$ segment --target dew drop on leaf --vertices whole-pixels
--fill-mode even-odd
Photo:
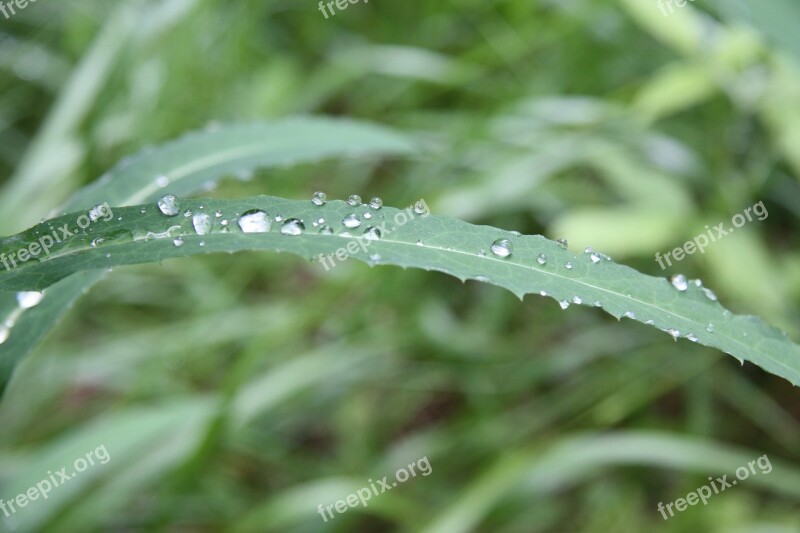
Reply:
[[[427,211],[426,207],[424,202],[421,201],[417,201],[414,206],[414,212],[417,214],[425,214]]]
[[[502,258],[506,258],[512,255],[513,247],[511,243],[508,239],[498,239],[491,244],[490,250],[493,254],[497,256]]]
[[[334,233],[333,229],[329,226],[321,226],[319,230],[319,234],[324,235],[333,235]]]
[[[356,194],[354,194],[349,196],[347,200],[347,204],[354,207],[360,205],[362,200],[360,196]]]
[[[559,303],[560,306],[562,310],[565,310],[570,306],[570,302],[566,300],[561,300]]]
[[[260,210],[250,210],[241,215],[237,221],[240,228],[244,233],[262,233],[269,232],[271,228],[271,222],[267,213]]]
[[[556,241],[558,245],[562,246],[561,247],[566,249],[568,247],[568,243],[567,239],[563,238],[561,238]]]
[[[282,234],[292,236],[297,236],[302,235],[305,230],[305,225],[301,220],[294,218],[290,218],[285,221],[282,226],[280,230]]]
[[[540,265],[544,265],[546,264],[548,259],[546,254],[542,253],[538,255],[537,259],[537,263]]]
[[[706,332],[713,333],[715,330],[714,324],[710,323],[705,327]]]
[[[369,207],[373,209],[379,209],[383,206],[383,202],[381,198],[377,197],[375,197],[371,199],[369,203]]]
[[[174,247],[182,247],[185,243],[184,239],[182,237],[178,237],[173,240]]]
[[[670,283],[678,290],[682,292],[686,291],[688,288],[688,282],[686,277],[682,274],[678,274],[670,277]]]
[[[327,195],[323,192],[318,191],[313,194],[311,200],[314,205],[318,206],[322,206],[326,204],[327,200]]]
[[[568,270],[572,270],[573,266],[571,262],[567,262],[565,265],[565,268]]]
[[[210,215],[206,213],[198,213],[193,216],[192,221],[193,226],[195,231],[198,235],[205,235],[210,233],[213,223],[213,221]]]
[[[365,230],[364,235],[367,240],[371,240],[378,241],[382,236],[380,229],[370,226]]]
[[[360,218],[357,214],[353,213],[345,216],[342,221],[342,224],[349,229],[353,229],[358,227],[362,224]]]
[[[22,292],[18,292],[16,296],[18,304],[22,309],[29,309],[34,307],[40,303],[44,297],[44,293],[36,291],[24,291]]]
[[[158,207],[162,214],[169,216],[176,216],[179,212],[179,201],[176,195],[168,194],[163,196],[159,199],[157,203]]]

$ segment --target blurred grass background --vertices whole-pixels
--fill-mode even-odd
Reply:
[[[800,531],[800,394],[786,382],[715,351],[582,307],[563,312],[551,300],[529,297],[522,302],[494,286],[460,282],[439,274],[347,262],[330,271],[289,256],[249,253],[119,269],[83,298],[49,339],[19,369],[0,407],[0,497],[5,499],[104,443],[112,461],[88,471],[0,525],[29,531]],[[567,238],[575,251],[590,245],[648,274],[698,276],[735,312],[758,314],[799,340],[800,254],[797,250],[800,188],[800,48],[791,21],[800,22],[792,0],[771,0],[767,6],[699,0],[664,17],[654,0],[360,2],[326,20],[312,1],[130,0],[38,1],[0,25],[0,235],[23,230],[125,156],[211,123],[313,113],[354,117],[393,126],[420,139],[424,150],[412,160],[353,159],[232,177],[207,193],[221,198],[263,194],[300,198],[320,189],[339,199],[355,192],[400,207],[424,197],[434,212],[527,233]],[[315,510],[425,455],[434,470],[324,524]],[[775,468],[665,522],[655,509],[766,453]],[[761,200],[770,214],[664,271],[652,259]]]

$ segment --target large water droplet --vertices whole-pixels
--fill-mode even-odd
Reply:
[[[178,198],[175,195],[169,194],[163,196],[158,200],[157,204],[159,209],[164,215],[169,216],[176,216],[179,212],[180,207]]]
[[[513,247],[512,243],[507,239],[498,239],[492,243],[490,249],[493,254],[499,257],[504,258],[508,257],[512,255]]]
[[[365,230],[364,235],[367,240],[380,240],[382,235],[380,229],[373,227],[369,227]]]
[[[31,291],[24,291],[22,292],[18,292],[16,296],[18,304],[22,309],[29,309],[39,304],[42,300],[44,296],[43,292]]]
[[[280,230],[282,234],[292,236],[299,236],[305,231],[305,227],[304,223],[300,220],[295,218],[290,218],[285,221],[282,226]]]
[[[370,200],[369,205],[372,209],[379,209],[382,207],[383,203],[382,199],[378,197],[375,197]]]
[[[686,277],[682,274],[678,274],[671,277],[670,280],[671,284],[678,290],[682,292],[688,290],[688,282]]]
[[[195,231],[198,235],[205,235],[210,233],[213,225],[213,219],[209,214],[205,213],[198,213],[193,216],[192,221],[193,226]]]
[[[546,254],[542,253],[538,255],[537,259],[537,263],[540,265],[544,265],[547,263],[548,259]]]
[[[243,233],[262,233],[269,232],[271,228],[271,222],[268,214],[260,210],[250,210],[241,215],[237,222]]]
[[[348,205],[353,206],[358,206],[362,201],[360,196],[356,194],[353,194],[348,197],[347,201]]]
[[[327,195],[323,192],[318,191],[313,194],[311,200],[314,205],[319,206],[325,205],[327,201]]]
[[[353,213],[345,216],[342,221],[343,225],[349,229],[353,229],[358,227],[362,224],[360,218],[357,214]]]

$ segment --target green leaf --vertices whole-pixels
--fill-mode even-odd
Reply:
[[[414,148],[405,137],[378,126],[348,120],[302,117],[263,122],[223,126],[207,131],[193,133],[153,150],[149,150],[121,162],[118,166],[70,199],[61,209],[61,213],[87,208],[106,201],[111,205],[129,205],[153,200],[162,194],[159,185],[168,180],[169,190],[177,194],[191,194],[221,178],[249,172],[254,169],[317,161],[328,157],[410,153]],[[105,271],[95,271],[64,280],[49,288],[46,300],[35,308],[24,310],[17,305],[16,293],[0,292],[0,324],[13,323],[10,335],[0,346],[0,390],[4,389],[14,367],[53,327],[78,298],[105,275]],[[0,340],[6,336],[0,327]]]
[[[617,319],[627,317],[661,329],[676,338],[681,337],[725,351],[740,360],[750,361],[796,385],[800,382],[800,348],[783,333],[752,316],[734,316],[716,301],[716,296],[698,282],[688,281],[681,291],[664,278],[650,277],[593,252],[576,255],[557,243],[540,236],[525,236],[487,226],[478,226],[447,217],[430,215],[423,200],[413,208],[399,209],[388,207],[352,206],[342,201],[331,201],[320,207],[311,202],[261,196],[238,200],[203,199],[182,201],[174,216],[165,215],[156,203],[117,209],[52,249],[38,261],[28,261],[0,274],[0,290],[41,290],[75,272],[121,265],[157,262],[167,259],[207,253],[264,250],[293,253],[321,263],[328,270],[351,257],[372,264],[387,264],[445,272],[462,280],[471,279],[485,281],[510,290],[519,297],[533,293],[551,296],[565,308],[572,304],[600,307]],[[63,224],[73,228],[85,211],[62,216],[0,241],[0,253],[10,256]],[[258,232],[243,232],[240,226],[254,211],[269,223]],[[194,225],[201,217],[212,226],[198,235]],[[360,225],[356,228],[344,226],[345,217],[357,215]],[[381,232],[379,240],[366,238],[374,228]],[[299,221],[305,225],[304,232],[297,231]]]

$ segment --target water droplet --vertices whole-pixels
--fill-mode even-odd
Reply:
[[[103,238],[97,238],[92,240],[91,245],[92,247],[96,247],[102,244],[106,240]]]
[[[573,303],[578,305],[582,304],[582,300],[579,296],[575,296],[572,301]]]
[[[276,215],[274,218],[275,222],[281,222],[283,221],[283,217],[280,215]]]
[[[305,231],[305,227],[304,223],[300,220],[295,218],[290,218],[285,221],[282,226],[280,230],[282,234],[292,236],[299,236]]]
[[[200,241],[199,244],[200,247],[204,247],[206,246],[206,242],[204,241]]]
[[[221,218],[223,215],[222,211],[218,210],[216,210],[214,214],[216,218]]]
[[[520,237],[522,234],[518,231],[512,231],[510,232],[513,236],[517,237]]]
[[[498,239],[492,243],[490,249],[493,254],[497,256],[502,258],[506,258],[512,255],[513,247],[511,243],[508,239]]]
[[[146,209],[147,208],[143,207],[140,210],[141,215],[146,213]]]
[[[686,277],[682,274],[678,274],[670,277],[670,283],[678,290],[682,292],[686,291],[688,288],[688,282]]]
[[[715,326],[711,323],[710,323],[705,327],[706,332],[713,333],[715,330]]]
[[[374,263],[378,263],[382,261],[382,257],[378,254],[376,253],[369,255],[370,262]]]
[[[185,243],[184,239],[182,237],[178,237],[173,240],[174,247],[180,247],[184,245]]]
[[[416,244],[418,246],[424,246],[423,241],[421,239],[417,239]]]
[[[22,309],[29,309],[39,304],[42,300],[44,296],[44,292],[32,291],[24,291],[22,292],[18,292],[16,296],[18,304]]]
[[[680,335],[680,334],[679,330],[672,328],[670,328],[665,331],[668,333],[675,339],[677,339]]]
[[[314,205],[319,206],[325,205],[327,201],[327,195],[323,192],[318,191],[313,194],[311,200]]]
[[[540,295],[544,297],[548,296],[548,294],[545,290],[541,290],[539,293]]]
[[[654,325],[655,323],[652,319],[648,319],[645,323],[647,325]]]
[[[479,275],[474,278],[476,281],[483,282],[490,282],[490,280],[489,278],[484,276]]]
[[[106,205],[97,205],[89,210],[88,215],[89,219],[94,222],[108,215],[108,211]]]
[[[158,200],[157,204],[159,209],[164,215],[169,216],[176,216],[179,212],[179,201],[176,196],[171,194],[167,194]]]
[[[548,259],[546,254],[542,253],[537,256],[537,263],[540,265],[544,265],[547,263]]]
[[[373,214],[368,211],[364,213],[363,216],[366,219],[371,219]]]
[[[601,301],[594,301],[592,305],[595,307],[602,307],[602,305]]]
[[[556,241],[558,245],[562,246],[561,247],[566,249],[568,247],[568,243],[567,239],[563,238],[561,238]]]
[[[623,315],[625,317],[631,319],[635,319],[635,313],[630,311],[626,311]]]
[[[205,235],[211,232],[213,220],[209,214],[205,213],[198,213],[192,218],[192,222],[195,232],[199,235]]]
[[[698,342],[698,338],[696,335],[689,333],[691,334],[687,334],[685,338],[690,341],[693,342]]]
[[[329,226],[321,226],[319,230],[319,234],[324,235],[333,235],[334,233],[333,229]]]
[[[163,188],[169,185],[170,181],[168,177],[164,175],[159,175],[155,180],[156,185],[160,188]]]
[[[383,204],[383,203],[382,199],[378,197],[375,197],[371,199],[369,203],[369,207],[376,210],[381,208]]]
[[[711,290],[707,288],[703,287],[702,286],[702,290],[707,298],[712,301],[718,301],[718,299],[715,293]]]
[[[562,310],[563,310],[567,309],[570,305],[570,302],[566,300],[561,300],[559,303],[560,306]]]
[[[362,203],[360,202],[362,201],[360,196],[356,194],[353,194],[348,197],[347,201],[348,205],[353,206],[357,206]]]
[[[348,215],[343,218],[342,222],[345,227],[352,229],[359,227],[361,223],[360,217],[354,213]]]
[[[568,270],[572,270],[573,266],[571,262],[567,262],[565,265],[565,268]]]
[[[262,233],[269,232],[271,228],[271,222],[267,213],[260,210],[251,210],[244,213],[237,221],[240,228],[244,233]]]
[[[382,235],[380,229],[370,226],[365,230],[364,235],[367,240],[380,240]]]
[[[424,202],[420,200],[415,203],[414,208],[414,212],[421,215],[427,213],[428,211],[425,202]]]

